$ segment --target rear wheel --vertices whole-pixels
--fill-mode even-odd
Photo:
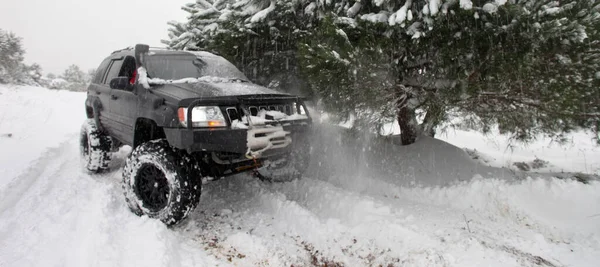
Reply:
[[[131,156],[127,159],[123,174],[123,189],[128,206],[136,215],[146,215],[152,218],[159,219],[167,225],[174,225],[182,221],[198,204],[200,197],[201,178],[194,162],[185,152],[170,147],[166,140],[156,140],[142,144],[133,150]]]
[[[106,171],[110,162],[111,158],[112,139],[107,135],[98,129],[94,120],[95,119],[87,119],[82,125],[80,133],[80,151],[82,160],[82,164],[86,170],[95,173]]]

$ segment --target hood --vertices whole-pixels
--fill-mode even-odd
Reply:
[[[266,95],[278,95],[291,96],[291,95],[283,93],[258,85],[248,82],[223,82],[219,83],[201,82],[196,83],[173,83],[161,85],[153,85],[153,89],[150,89],[156,94],[163,95],[174,100],[180,100],[194,98],[225,97],[232,96]]]

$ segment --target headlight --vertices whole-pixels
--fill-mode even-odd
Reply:
[[[192,109],[192,127],[225,127],[226,125],[225,119],[219,107],[213,106],[199,106]],[[185,127],[187,127],[187,120],[188,108],[178,108],[178,116],[181,124]]]

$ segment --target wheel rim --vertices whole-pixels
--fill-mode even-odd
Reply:
[[[167,179],[162,170],[152,164],[143,164],[140,168],[137,175],[135,185],[137,193],[145,208],[147,208],[155,212],[164,208],[167,204],[170,191]]]

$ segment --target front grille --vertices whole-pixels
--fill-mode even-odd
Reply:
[[[227,114],[230,120],[230,122],[232,121],[237,120],[241,118],[240,113],[236,108],[232,107],[226,109]]]
[[[268,110],[279,111],[288,115],[294,115],[294,103],[288,103],[286,104],[267,105],[253,106],[251,105],[247,107],[249,111],[252,116],[257,116],[260,110]],[[236,120],[240,120],[244,115],[244,111],[235,107],[229,107],[225,109],[230,122]]]

